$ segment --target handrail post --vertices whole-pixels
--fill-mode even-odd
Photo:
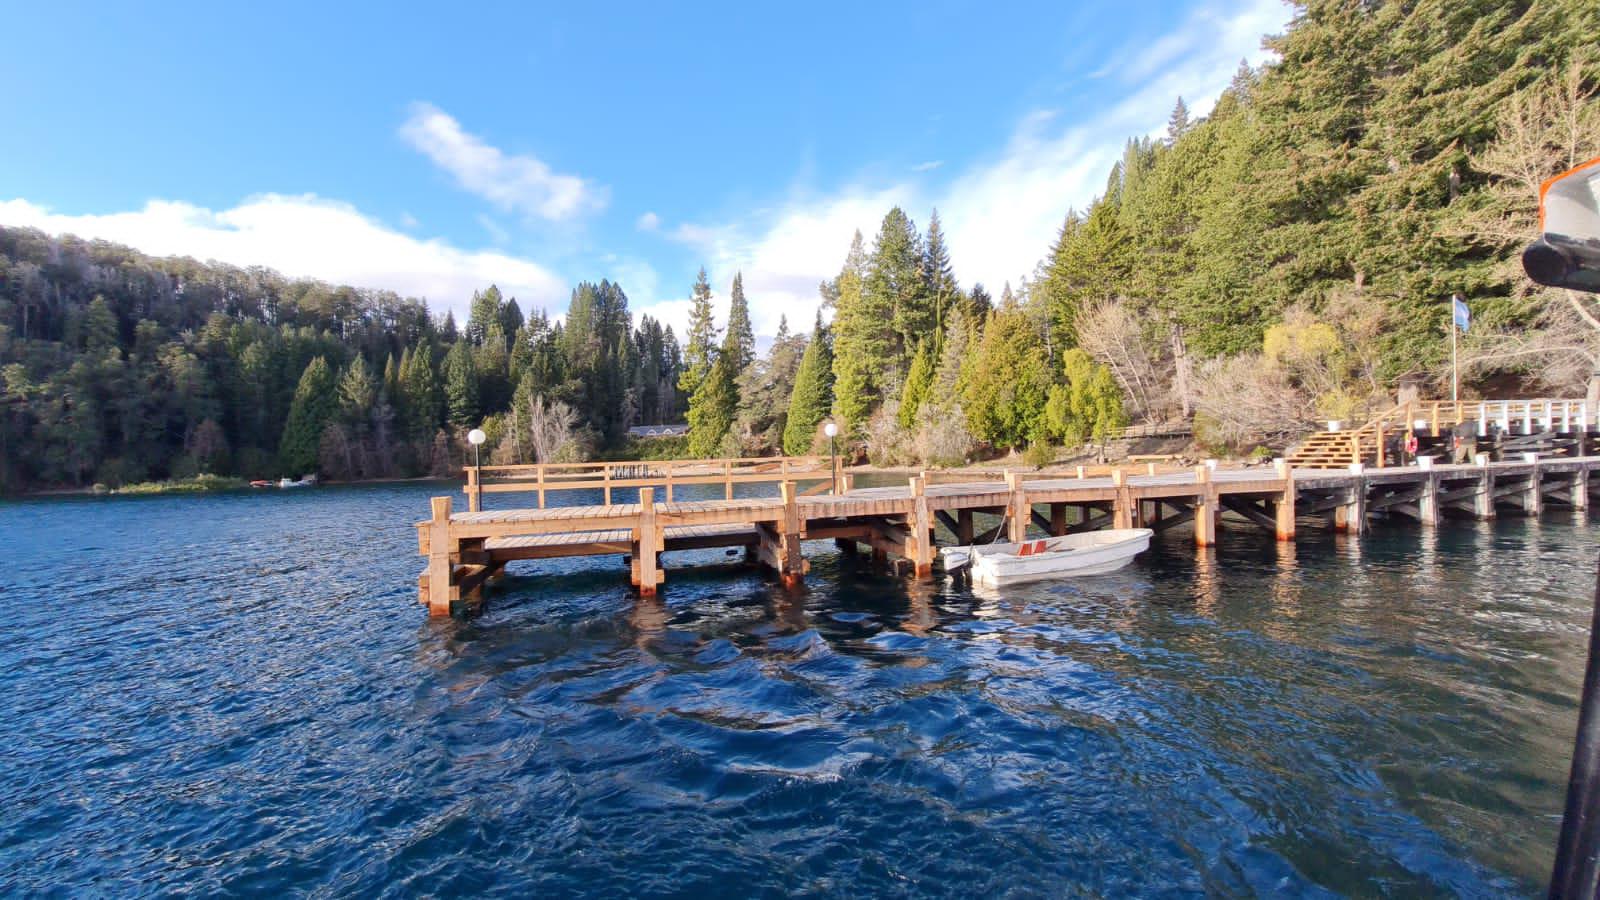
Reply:
[[[545,464],[539,463],[536,470],[537,480],[538,505],[540,509],[544,509],[546,505],[546,490],[545,483],[546,479],[545,470]]]
[[[673,461],[669,460],[665,467],[665,492],[666,502],[670,503],[674,502],[673,484]]]
[[[731,461],[725,459],[723,462],[723,473],[725,489],[725,499],[729,500],[733,500],[733,487]]]
[[[602,476],[604,505],[610,506],[612,501],[611,484],[611,463],[602,463]]]
[[[1436,401],[1432,405],[1431,430],[1431,436],[1436,437],[1440,436],[1439,408],[1440,404]]]
[[[467,486],[466,491],[468,498],[470,512],[481,512],[481,485],[478,478],[478,471],[476,467],[468,467],[466,471]]]

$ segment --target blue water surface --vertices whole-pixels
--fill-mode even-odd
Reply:
[[[1575,720],[1595,562],[1593,533],[1579,512],[1421,529],[1384,525],[1358,540],[1306,528],[1293,546],[1241,525],[1202,555],[1177,531],[1118,574],[983,594],[942,580],[926,586],[876,572],[825,543],[806,545],[813,568],[803,591],[791,592],[715,550],[672,556],[659,598],[633,598],[619,557],[517,564],[480,615],[439,622],[418,606],[415,522],[447,484],[410,484],[177,497],[44,499],[0,505],[0,895],[155,894],[798,896],[1520,895],[1540,892],[1553,853]]]

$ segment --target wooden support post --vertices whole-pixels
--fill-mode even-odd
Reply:
[[[475,467],[466,467],[466,486],[465,491],[467,495],[469,506],[469,511],[474,512],[481,511],[481,501],[482,491],[478,476],[480,471]]]
[[[1493,471],[1483,466],[1479,486],[1479,491],[1474,498],[1474,515],[1481,520],[1491,520],[1496,517],[1495,498],[1495,477]]]
[[[1434,527],[1439,524],[1440,516],[1439,491],[1440,485],[1439,474],[1432,472],[1425,474],[1419,486],[1418,507],[1420,523],[1425,527]]]
[[[911,537],[907,547],[912,565],[914,577],[919,580],[931,580],[933,555],[933,523],[925,491],[926,479],[924,475],[910,478],[910,486],[913,502],[912,513],[910,517]]]
[[[1050,517],[1050,524],[1049,533],[1053,536],[1059,536],[1067,534],[1067,505],[1063,503],[1053,503],[1049,505]]]
[[[1291,468],[1287,460],[1281,458],[1274,461],[1275,472],[1283,483],[1281,493],[1275,502],[1275,514],[1276,536],[1279,541],[1293,541],[1295,536],[1295,513],[1296,491]]]
[[[1534,463],[1523,496],[1523,511],[1527,516],[1541,516],[1543,506],[1542,471],[1539,463]]]
[[[1216,541],[1216,523],[1219,512],[1218,496],[1215,485],[1211,482],[1211,471],[1209,467],[1202,464],[1195,469],[1197,491],[1194,508],[1194,531],[1196,545],[1202,547],[1214,545]]]
[[[604,504],[608,506],[612,505],[611,470],[610,464],[603,464],[602,475]]]
[[[1015,543],[1020,543],[1026,540],[1026,533],[1030,520],[1030,508],[1020,476],[1016,472],[1006,471],[1005,476],[1009,494],[1008,515],[1008,541]]]
[[[846,472],[840,476],[841,489],[843,493],[848,493],[853,490],[854,474]]]
[[[1590,472],[1585,468],[1572,472],[1572,482],[1570,496],[1570,504],[1577,509],[1587,509],[1589,497],[1589,480]]]
[[[803,529],[798,509],[795,485],[791,482],[780,482],[780,496],[784,507],[781,534],[782,567],[780,573],[785,587],[796,587],[803,582],[805,563],[801,550],[801,533]]]
[[[831,474],[832,492],[836,494],[849,490],[849,488],[844,486],[847,483],[843,477],[843,466],[842,459],[836,454],[832,456],[831,467]]]
[[[452,499],[447,496],[431,498],[431,519],[429,527],[429,547],[426,600],[430,616],[442,617],[450,614],[452,601],[458,597],[458,590],[452,583],[452,569],[451,554],[455,549],[449,530],[452,505]]]
[[[972,545],[974,536],[973,512],[969,509],[959,509],[956,514],[957,524],[955,531],[957,544],[963,546]]]
[[[731,461],[723,460],[723,474],[725,490],[725,499],[729,500],[733,500],[733,484],[731,476]]]
[[[658,556],[663,548],[663,530],[657,523],[653,501],[653,489],[643,488],[639,491],[640,503],[640,514],[633,532],[631,571],[633,584],[642,596],[651,596],[657,593],[657,587],[664,579],[659,566]]]
[[[1381,468],[1385,467],[1386,462],[1385,457],[1385,443],[1386,435],[1383,423],[1381,420],[1376,423],[1376,467]]]
[[[665,494],[666,502],[670,504],[674,502],[673,467],[670,460],[665,467]]]
[[[1367,515],[1366,505],[1367,495],[1366,478],[1362,475],[1357,475],[1348,488],[1345,503],[1335,508],[1334,512],[1335,530],[1359,535],[1365,531]]]
[[[1112,528],[1117,529],[1126,529],[1134,527],[1134,522],[1136,515],[1131,489],[1127,483],[1125,472],[1119,467],[1112,470],[1112,481],[1116,491],[1116,496],[1113,507],[1113,519]]]
[[[542,463],[537,466],[537,483],[538,505],[540,509],[544,509],[546,505],[545,467]]]

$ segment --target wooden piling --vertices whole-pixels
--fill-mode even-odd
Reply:
[[[1474,516],[1480,520],[1491,520],[1496,518],[1495,493],[1495,477],[1493,471],[1486,467],[1482,467],[1478,493],[1473,498]]]
[[[440,617],[450,615],[452,601],[458,599],[457,589],[452,583],[452,571],[451,554],[454,550],[449,528],[452,511],[452,497],[432,497],[429,533],[429,545],[426,600],[430,616]]]
[[[796,587],[802,583],[806,565],[802,552],[801,537],[803,526],[798,509],[795,483],[786,481],[779,484],[783,510],[780,551],[781,559],[780,577],[786,587]]]
[[[1587,509],[1589,504],[1589,469],[1581,469],[1572,473],[1572,482],[1570,496],[1570,503],[1576,509]]]
[[[1196,485],[1197,491],[1194,506],[1194,532],[1196,545],[1200,547],[1212,546],[1216,543],[1216,521],[1219,514],[1218,494],[1211,478],[1211,469],[1203,464],[1195,468]]]
[[[465,492],[468,498],[469,511],[474,512],[481,511],[481,504],[482,492],[479,477],[479,471],[477,467],[467,467],[466,472],[466,485]]]
[[[1113,507],[1113,517],[1112,528],[1117,529],[1126,529],[1134,527],[1134,521],[1136,517],[1135,503],[1123,469],[1119,467],[1112,470],[1112,483],[1116,490],[1116,495]]]
[[[914,577],[920,580],[931,580],[933,576],[932,568],[933,554],[933,522],[926,495],[926,475],[909,479],[912,498],[912,512],[909,518],[911,533],[907,548],[913,568]]]
[[[1543,506],[1542,473],[1539,464],[1535,462],[1532,466],[1522,493],[1521,504],[1523,513],[1530,516],[1539,516],[1542,512]]]
[[[1008,541],[1015,543],[1020,543],[1026,540],[1027,527],[1030,523],[1030,508],[1020,475],[1016,472],[1006,471],[1005,478],[1009,494],[1008,515]]]
[[[1419,485],[1418,504],[1419,521],[1425,527],[1434,527],[1439,525],[1440,515],[1439,495],[1440,491],[1440,476],[1435,473],[1426,474]]]
[[[651,596],[657,593],[657,587],[664,579],[664,575],[660,569],[658,556],[663,548],[663,531],[657,523],[653,499],[653,489],[643,488],[639,491],[640,513],[632,534],[632,558],[631,567],[632,581],[641,596]]]
[[[1274,503],[1276,537],[1280,541],[1292,541],[1295,536],[1295,512],[1296,492],[1291,468],[1287,460],[1281,458],[1274,461],[1275,472],[1283,484],[1282,490]]]

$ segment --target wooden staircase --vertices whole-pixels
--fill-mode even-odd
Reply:
[[[1382,467],[1385,463],[1385,443],[1395,435],[1415,428],[1418,421],[1425,422],[1424,430],[1436,437],[1464,421],[1478,419],[1480,404],[1476,402],[1417,401],[1393,407],[1357,429],[1313,433],[1287,454],[1291,466],[1298,468],[1344,468],[1355,462]]]

